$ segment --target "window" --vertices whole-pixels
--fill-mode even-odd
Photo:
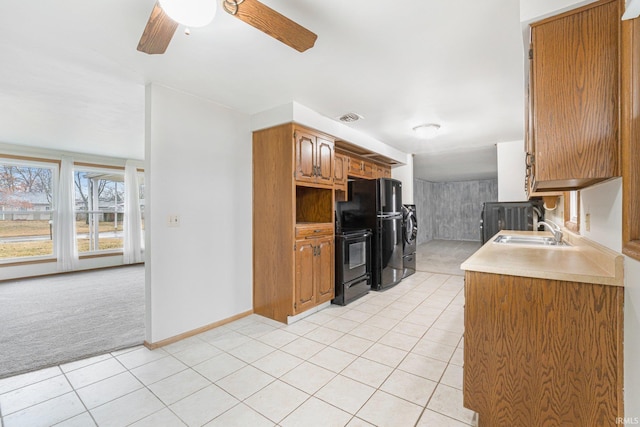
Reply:
[[[56,180],[58,173],[58,162],[44,160],[21,158],[0,158],[0,262],[54,258],[53,229],[53,220]]]
[[[75,248],[79,256],[90,257],[106,255],[124,255],[123,263],[139,262],[144,249],[144,171],[133,169],[134,177],[129,177],[133,189],[138,188],[138,203],[125,209],[125,167],[72,162],[68,157],[69,163],[64,160],[55,160],[0,154],[0,264],[6,266],[25,263],[57,261],[62,265],[70,256],[75,260]],[[64,187],[72,188],[72,200],[67,202],[74,205],[73,212],[56,208],[58,203],[66,203],[59,199],[59,188],[64,191]],[[127,211],[140,217],[140,222],[131,223],[127,230],[129,237],[125,239],[124,222]],[[73,173],[69,172],[67,182],[60,182],[60,174],[66,163],[73,167]],[[58,264],[58,269],[72,269],[76,267],[72,263],[68,267]],[[66,221],[58,216],[62,214],[66,215]],[[125,251],[124,244],[126,239],[128,243]],[[66,224],[69,226],[55,228]]]
[[[564,192],[564,215],[565,227],[570,230],[574,232],[579,233],[580,204],[580,200],[579,191]]]
[[[74,175],[77,249],[80,256],[98,252],[111,251],[122,251],[123,245],[124,195],[124,171],[120,169],[111,169],[95,167],[81,166],[75,166]]]

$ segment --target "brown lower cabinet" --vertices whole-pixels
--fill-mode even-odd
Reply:
[[[624,417],[623,402],[623,287],[502,275],[467,271],[465,281],[464,390],[464,406],[478,413],[478,426],[615,426],[620,417]]]
[[[334,255],[334,241],[333,236],[327,236],[316,238],[300,239],[296,241],[295,270],[295,295],[296,301],[294,307],[295,315],[334,298],[334,271],[333,267]]]

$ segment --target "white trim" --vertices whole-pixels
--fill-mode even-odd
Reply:
[[[624,14],[623,14],[621,19],[623,20],[627,20],[634,19],[640,16],[640,0],[627,0],[627,2]]]

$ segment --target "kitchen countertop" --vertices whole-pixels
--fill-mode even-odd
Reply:
[[[623,271],[623,256],[584,237],[565,231],[564,238],[571,246],[539,246],[535,245],[494,243],[495,236],[488,241],[476,252],[461,264],[461,269],[465,270],[525,277],[619,286],[624,286]],[[549,231],[515,231],[503,230],[496,235],[506,234],[511,235],[531,235],[552,236]]]

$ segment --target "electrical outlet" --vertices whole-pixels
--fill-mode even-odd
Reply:
[[[590,213],[587,213],[585,216],[585,228],[587,232],[590,231],[590,227],[591,217]]]
[[[179,227],[180,223],[180,220],[178,215],[169,215],[168,217],[167,226],[170,227]]]

